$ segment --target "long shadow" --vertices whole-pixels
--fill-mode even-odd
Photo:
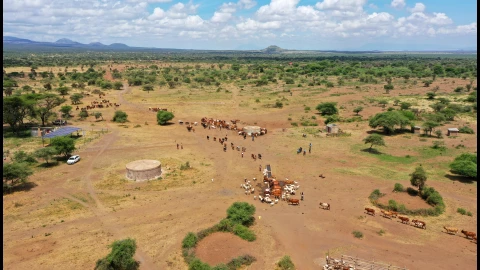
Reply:
[[[58,162],[49,162],[48,164],[46,163],[39,164],[37,167],[44,168],[50,168],[60,165],[60,162],[56,161]]]
[[[458,182],[471,184],[477,181],[467,177],[456,175],[446,174],[443,176],[453,181],[458,181]]]
[[[378,155],[383,154],[383,153],[374,148],[365,148],[367,149],[362,149],[361,151],[366,153]]]
[[[2,195],[4,195],[11,194],[20,191],[28,191],[32,189],[38,185],[33,182],[25,182],[27,183],[13,187],[7,192]]]

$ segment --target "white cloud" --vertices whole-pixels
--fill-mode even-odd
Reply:
[[[391,3],[391,5],[393,8],[400,9],[404,8],[406,5],[405,0],[393,0]]]
[[[121,42],[134,46],[181,47],[214,48],[220,44],[230,44],[230,50],[240,44],[252,43],[254,39],[261,43],[276,44],[281,46],[281,42],[290,42],[289,47],[301,46],[314,48],[352,43],[352,48],[369,40],[383,39],[387,37],[405,40],[411,37],[412,42],[429,39],[443,41],[454,35],[452,43],[459,40],[473,42],[477,32],[477,25],[473,17],[470,24],[458,25],[445,13],[427,12],[424,3],[418,3],[407,9],[410,13],[403,17],[395,16],[385,11],[385,5],[380,8],[366,0],[317,0],[316,4],[307,5],[298,0],[273,0],[259,7],[254,0],[235,0],[218,5],[209,19],[198,14],[199,5],[196,1],[138,0],[83,0],[79,1],[63,0],[4,0],[4,34],[37,40],[52,41],[62,38],[68,38],[84,43],[99,41],[106,44],[117,42]],[[405,1],[387,0],[388,6],[405,9]],[[168,3],[156,8],[150,3]],[[194,44],[187,41],[196,40]],[[465,42],[465,46],[473,46]]]
[[[414,7],[409,9],[408,9],[411,13],[424,12],[426,8],[426,6],[422,3],[416,3]]]
[[[325,10],[336,10],[353,11],[357,11],[362,10],[364,5],[366,4],[367,0],[324,0],[323,2],[319,2],[315,5],[318,9]]]

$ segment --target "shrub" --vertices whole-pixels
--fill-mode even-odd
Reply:
[[[459,128],[459,133],[474,134],[474,130],[471,128],[467,126],[462,126],[464,127]]]
[[[376,189],[370,194],[369,199],[370,199],[374,201],[378,200],[378,198],[379,198],[385,195],[386,194],[382,194],[379,190],[380,189]]]
[[[404,190],[404,189],[403,185],[399,183],[395,183],[394,187],[394,191],[401,192],[405,191]]]
[[[220,222],[217,226],[217,227],[219,231],[229,232],[233,232],[233,227],[234,229],[235,224],[232,220],[228,219],[224,219],[220,221]]]
[[[228,269],[237,269],[241,267],[243,265],[249,265],[256,261],[255,257],[254,257],[250,255],[245,255],[235,258],[226,265],[230,268]]]
[[[465,153],[456,157],[455,159],[450,165],[451,172],[457,174],[468,177],[475,178],[477,177],[477,154]]]
[[[467,211],[465,209],[461,208],[457,208],[457,212],[461,214],[462,215],[466,215]]]
[[[322,115],[333,115],[338,114],[338,110],[336,107],[337,102],[323,102],[325,103],[321,103],[316,106],[316,110],[318,110],[321,114]]]
[[[128,114],[122,111],[115,111],[114,118],[113,116],[113,121],[119,123],[123,123],[127,122],[128,115],[126,115]]]
[[[16,162],[23,162],[31,164],[36,163],[37,163],[37,161],[33,155],[34,154],[29,154],[22,150],[18,150],[20,151],[15,152],[13,156],[13,160]]]
[[[235,223],[240,224],[247,226],[251,225],[256,220],[253,216],[255,212],[256,208],[251,204],[249,204],[245,202],[234,202],[227,210],[227,218],[231,220],[231,221]]]
[[[468,217],[469,216],[472,216],[472,213],[471,212],[467,212]]]
[[[363,233],[359,231],[353,231],[352,233],[354,236],[355,237],[360,239],[363,238]]]
[[[281,259],[277,264],[278,267],[282,270],[294,270],[295,268],[295,266],[291,260],[292,259],[288,256],[285,256],[281,258]]]
[[[185,164],[181,164],[180,169],[181,170],[186,170],[192,167],[190,165],[188,160]]]
[[[139,268],[140,263],[133,258],[136,250],[136,243],[134,239],[129,238],[122,240],[116,241],[111,245],[112,249],[111,253],[104,258],[97,261],[95,268],[95,270],[125,269],[131,270],[135,270]]]
[[[250,242],[256,240],[256,237],[254,233],[246,227],[240,224],[237,224],[233,229],[234,234],[245,240],[250,241]]]
[[[230,270],[230,269],[227,265],[223,264],[219,264],[210,269],[215,270]]]
[[[386,233],[385,232],[382,228],[381,230],[377,232],[381,237],[382,235]]]
[[[196,246],[198,239],[196,235],[192,232],[189,232],[185,237],[182,242],[182,247],[185,248],[192,248]]]
[[[389,200],[388,203],[389,208],[392,210],[396,211],[397,209],[397,202],[394,200]]]
[[[157,123],[160,125],[164,125],[169,121],[173,119],[174,117],[173,113],[171,112],[161,110],[157,112]]]
[[[275,105],[273,106],[276,108],[283,108],[283,103],[280,101],[276,101]]]
[[[211,270],[211,268],[208,264],[201,261],[200,259],[196,258],[190,262],[188,270]]]
[[[218,231],[218,225],[216,225],[209,228],[202,230],[197,233],[197,237],[198,241],[199,241],[204,238],[213,233]]]

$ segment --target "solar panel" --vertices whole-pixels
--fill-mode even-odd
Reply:
[[[81,128],[69,126],[68,127],[64,127],[60,128],[55,131],[50,133],[43,136],[43,138],[51,138],[55,137],[68,135],[78,130],[81,130]]]

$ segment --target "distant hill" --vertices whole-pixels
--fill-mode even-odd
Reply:
[[[286,50],[279,47],[275,45],[272,45],[264,49],[260,50],[261,52],[269,54],[276,54],[285,52]]]
[[[99,49],[103,50],[122,49],[130,49],[136,47],[130,47],[124,44],[120,43],[115,43],[108,45],[103,44],[99,42],[92,42],[88,44],[85,44],[78,42],[65,38],[60,39],[54,42],[42,42],[25,39],[9,36],[3,36],[3,44],[4,48],[31,49],[37,49],[60,48],[69,48],[92,49],[94,50]]]

